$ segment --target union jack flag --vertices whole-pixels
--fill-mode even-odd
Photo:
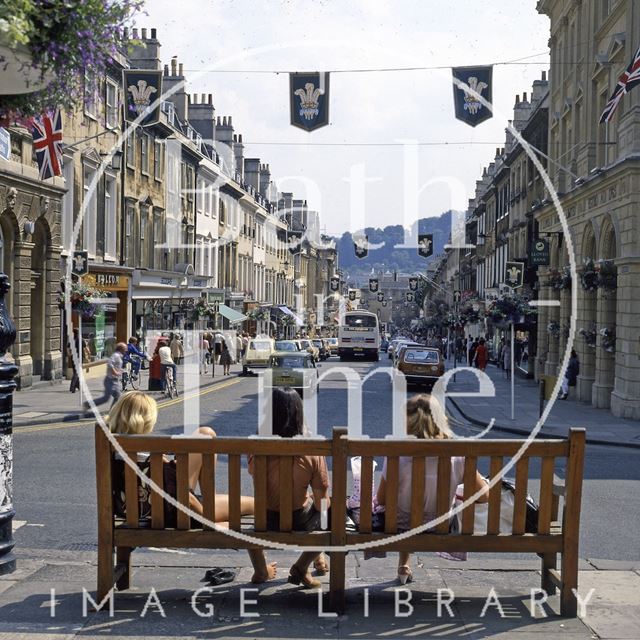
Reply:
[[[62,175],[62,116],[59,108],[55,112],[54,117],[44,114],[39,118],[35,118],[33,122],[33,146],[35,151],[40,173],[39,174],[41,180]]]
[[[631,63],[620,77],[612,95],[604,109],[599,122],[601,124],[611,120],[623,96],[640,83],[640,47],[634,57]]]

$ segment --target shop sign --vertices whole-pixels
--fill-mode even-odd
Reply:
[[[532,266],[548,266],[550,263],[550,249],[548,240],[541,238],[536,238],[532,244],[529,256],[529,264]]]
[[[224,303],[224,291],[207,291],[207,299],[209,304],[220,303]]]
[[[116,286],[120,284],[120,278],[119,274],[107,273],[95,273],[94,275],[95,281],[97,285],[106,286]]]

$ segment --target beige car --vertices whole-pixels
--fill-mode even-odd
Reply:
[[[420,345],[403,345],[399,351],[395,363],[397,371],[404,374],[407,382],[432,387],[435,383],[445,372],[445,364],[439,349]]]
[[[312,341],[308,339],[299,339],[296,341],[300,344],[302,352],[303,350],[311,354],[315,362],[319,362],[319,349],[313,345]]]

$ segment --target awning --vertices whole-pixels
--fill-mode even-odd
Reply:
[[[299,326],[303,326],[304,324],[303,320],[296,314],[285,305],[279,305],[277,308],[285,314],[291,316],[295,321],[298,327]]]
[[[247,316],[243,315],[243,314],[236,311],[228,306],[224,304],[219,304],[218,312],[224,317],[231,323],[238,323],[247,320]]]

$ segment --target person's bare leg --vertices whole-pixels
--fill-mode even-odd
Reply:
[[[399,552],[398,564],[398,568],[397,572],[398,580],[403,584],[407,583],[412,581],[412,572],[409,564],[410,560],[410,553],[406,552]]]
[[[189,482],[189,486],[191,490],[195,489],[199,479],[202,467],[202,454],[189,454],[188,466]],[[199,436],[216,437],[216,432],[209,427],[201,427],[194,431],[193,436]]]
[[[251,582],[255,584],[263,583],[276,577],[277,567],[277,562],[267,563],[263,549],[250,549],[248,552],[254,571]]]
[[[303,552],[291,568],[290,572],[290,576],[297,585],[301,582],[306,586],[315,588],[321,585],[321,583],[313,578],[309,572],[309,566],[320,557],[321,554],[314,552]]]

